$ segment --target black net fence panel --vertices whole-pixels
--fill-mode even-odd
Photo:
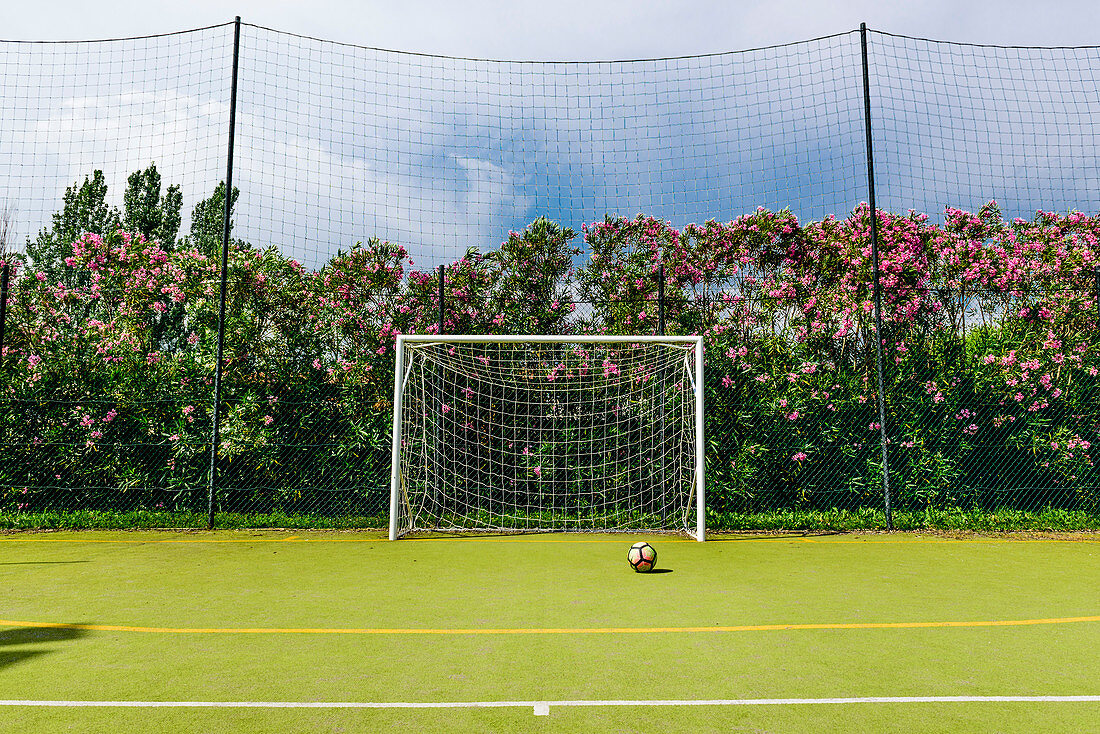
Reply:
[[[994,200],[1007,218],[1031,218],[1037,210],[1063,212],[1073,209],[1088,213],[1100,212],[1100,193],[1094,183],[1100,175],[1100,155],[1094,142],[1100,129],[1100,47],[1062,48],[997,47],[925,40],[871,31],[868,37],[877,202],[882,209],[903,213],[912,208],[941,221],[946,206],[974,211]]]
[[[896,506],[903,509],[956,507],[1096,510],[1098,480],[1091,460],[1097,433],[1096,389],[1098,264],[1095,216],[1100,210],[1096,138],[1100,128],[1100,48],[1026,48],[947,43],[871,31],[869,49],[876,188],[880,209],[900,213],[915,209],[944,231],[920,238],[923,277],[900,262],[916,249],[899,242],[891,254],[898,275],[883,281],[888,301],[913,304],[909,310],[897,310],[888,330],[885,368]]]
[[[3,368],[0,372],[0,505],[6,511],[63,511],[204,510],[209,449],[211,393],[217,323],[210,299],[217,285],[216,245],[200,204],[212,195],[226,165],[232,26],[226,25],[165,36],[96,42],[30,43],[0,42],[0,201],[10,279]]]
[[[759,50],[657,60],[602,62],[515,62],[454,58],[395,52],[323,41],[247,25],[242,30],[240,125],[237,174],[246,197],[239,207],[239,232],[253,244],[272,245],[314,269],[357,242],[373,237],[402,244],[424,271],[457,259],[473,246],[486,253],[540,215],[575,229],[613,213],[631,218],[639,212],[679,225],[711,219],[728,220],[759,207],[788,208],[806,219],[848,210],[866,197],[859,35],[852,33]]]
[[[1100,48],[1005,48],[935,42],[870,31],[867,36],[884,329],[875,328],[860,32],[767,48],[694,57],[606,62],[491,61],[404,53],[329,42],[241,23],[232,191],[225,188],[234,24],[163,36],[100,42],[0,43],[0,230],[11,275],[0,381],[0,512],[207,511],[225,197],[232,209],[214,510],[358,525],[384,525],[388,512],[396,334],[705,334],[706,460],[709,522],[726,527],[774,522],[760,515],[839,510],[881,517],[888,478],[892,509],[909,513],[958,509],[1097,512],[1100,494],[1092,457],[1100,426],[1097,409],[1100,200],[1095,146]],[[887,472],[882,460],[876,345],[882,339]]]
[[[710,219],[729,219],[758,207],[787,208],[809,218],[853,207],[862,196],[862,121],[857,34],[851,33],[780,47],[699,57],[625,62],[504,62],[407,54],[322,41],[247,25],[243,26],[235,181],[242,191],[234,232],[254,250],[272,246],[302,268],[286,274],[295,297],[274,294],[262,305],[231,302],[232,313],[271,314],[270,328],[227,336],[227,351],[242,357],[227,363],[227,426],[239,415],[265,438],[243,443],[227,464],[219,489],[228,507],[383,516],[388,512],[392,333],[429,332],[437,327],[436,266],[448,265],[446,333],[548,333],[606,327],[584,318],[595,311],[564,270],[578,270],[591,253],[583,237],[566,256],[550,290],[525,287],[537,270],[524,271],[518,249],[495,289],[496,265],[484,258],[539,216],[576,231],[611,214],[631,219],[641,211],[665,228]],[[507,288],[544,302],[545,317],[515,317]],[[407,285],[399,297],[375,276],[381,268],[399,266]],[[647,321],[613,326],[650,333],[656,326],[654,306]],[[289,318],[275,315],[289,302],[316,304]],[[397,244],[404,252],[386,257],[372,238]],[[568,302],[569,318],[546,315]],[[268,381],[252,379],[262,361]],[[271,403],[282,415],[252,408]]]

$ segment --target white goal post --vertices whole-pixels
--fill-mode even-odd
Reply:
[[[389,536],[392,541],[419,530],[523,532],[558,531],[678,531],[705,541],[705,496],[703,414],[703,342],[701,337],[629,336],[585,336],[399,335],[396,339]]]

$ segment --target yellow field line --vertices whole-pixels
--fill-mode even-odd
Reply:
[[[561,628],[369,628],[188,628],[82,624],[6,620],[0,619],[0,626],[114,632],[136,632],[178,634],[305,634],[368,635],[507,635],[530,634],[627,634],[790,631],[803,630],[848,630],[1003,627],[1100,622],[1100,615],[1076,617],[1014,620],[842,623],[748,625],[730,626]]]

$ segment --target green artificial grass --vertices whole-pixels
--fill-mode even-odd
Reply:
[[[1046,620],[1100,616],[1100,536],[1050,541],[884,534],[718,535],[705,544],[668,536],[571,535],[416,538],[389,543],[380,532],[268,531],[15,532],[0,537],[0,687],[4,699],[211,701],[494,701],[799,698],[869,696],[1100,695],[1100,620],[1002,626],[973,626],[975,622]],[[539,718],[530,709],[326,710],[0,708],[0,727],[15,731],[348,731],[703,731],[737,729],[775,731],[991,731],[1084,730],[1100,718],[1100,703],[835,704],[680,708],[560,707]],[[633,574],[624,558],[631,541],[645,537],[657,548],[659,574]],[[961,621],[965,626],[844,628],[838,625]],[[819,629],[760,629],[760,626],[825,625]],[[614,632],[609,628],[660,628],[664,631]],[[25,623],[62,623],[70,628],[44,628]],[[713,632],[713,626],[750,629]]]

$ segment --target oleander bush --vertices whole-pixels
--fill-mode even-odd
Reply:
[[[992,202],[975,214],[948,207],[939,225],[916,213],[878,212],[882,329],[876,325],[869,210],[864,204],[845,217],[801,224],[791,212],[758,210],[732,221],[674,227],[653,217],[609,217],[582,227],[583,250],[574,231],[540,218],[490,252],[470,251],[446,268],[444,330],[449,333],[656,333],[660,314],[658,271],[664,271],[663,317],[667,334],[705,334],[708,501],[714,523],[740,526],[746,518],[793,511],[803,518],[881,511],[884,500],[876,350],[881,347],[891,505],[906,517],[983,510],[1100,513],[1098,478],[1090,453],[1099,427],[1096,274],[1100,252],[1100,217],[1040,212],[1031,220],[1006,221]],[[13,263],[0,406],[4,438],[0,460],[0,512],[9,517],[76,511],[195,517],[206,509],[218,323],[219,260],[210,238],[221,226],[197,210],[191,236],[175,240],[178,221],[165,214],[143,231],[124,228],[139,217],[101,214],[99,231],[80,231],[63,248],[54,234]],[[438,273],[416,269],[403,247],[372,238],[312,270],[276,251],[230,241],[217,495],[218,509],[255,517],[383,518],[387,509],[395,336],[438,330]]]

